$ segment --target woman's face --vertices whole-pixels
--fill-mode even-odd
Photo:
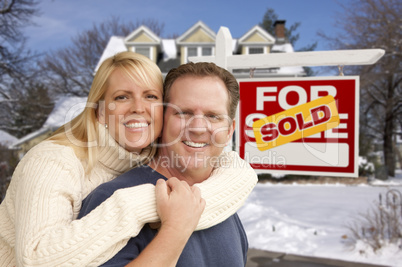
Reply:
[[[98,119],[100,123],[105,124],[106,123],[110,133],[119,144],[127,150],[131,152],[139,152],[146,147],[160,135],[162,127],[163,119],[162,88],[144,88],[137,85],[123,70],[117,69],[110,75],[108,82],[108,86],[105,93],[104,102],[99,105]]]

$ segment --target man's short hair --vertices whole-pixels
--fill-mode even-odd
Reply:
[[[183,64],[176,68],[170,70],[165,79],[164,86],[164,102],[169,104],[170,98],[170,91],[171,87],[175,81],[179,78],[186,76],[206,77],[213,76],[217,77],[222,80],[225,85],[227,89],[229,98],[227,110],[228,110],[228,114],[231,119],[235,118],[236,111],[239,100],[239,86],[237,81],[235,77],[228,71],[220,67],[213,63],[209,63],[203,62],[195,63],[189,62],[191,63]]]

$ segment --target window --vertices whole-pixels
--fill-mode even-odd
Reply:
[[[262,47],[249,47],[249,54],[263,54],[264,52],[264,48]]]
[[[187,49],[188,57],[197,56],[198,56],[197,49],[197,47],[190,47]]]
[[[205,56],[211,56],[212,54],[212,47],[203,47],[202,50],[202,55]]]
[[[188,58],[189,57],[194,57],[205,56],[209,56],[213,55],[213,47],[195,46],[191,46],[193,47],[188,47],[186,48],[187,54],[187,60]]]
[[[136,47],[135,50],[136,53],[143,55],[149,58],[150,58],[150,48],[148,47]]]

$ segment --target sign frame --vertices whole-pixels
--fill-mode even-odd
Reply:
[[[353,151],[348,154],[353,154],[353,163],[350,163],[349,169],[353,169],[353,171],[344,171],[344,169],[340,168],[341,171],[332,171],[335,167],[330,171],[322,171],[326,168],[319,167],[317,171],[313,170],[294,170],[282,169],[262,168],[251,162],[250,163],[251,165],[258,174],[263,173],[287,175],[285,174],[302,175],[327,176],[342,177],[358,177],[359,155],[359,109],[360,93],[359,84],[360,86],[359,76],[319,76],[317,77],[289,77],[283,78],[279,77],[271,78],[259,78],[237,79],[237,80],[241,89],[243,83],[286,82],[296,82],[301,81],[305,82],[312,81],[332,81],[336,80],[340,81],[347,80],[353,80],[354,86],[354,125],[349,125],[349,127],[354,127],[353,147]],[[245,121],[241,121],[246,116],[242,112],[242,103],[240,102],[237,109],[236,118],[235,147],[241,158],[245,158],[245,149],[240,149],[241,145],[245,146],[240,139],[240,134],[246,135],[245,132]],[[240,96],[240,101],[244,100],[241,94]],[[300,143],[309,143],[304,141]],[[348,162],[352,159],[348,158]],[[267,114],[268,116],[273,114]]]

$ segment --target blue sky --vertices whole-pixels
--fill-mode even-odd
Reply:
[[[189,1],[183,0],[153,0],[149,1],[139,0],[70,0],[66,1],[60,0],[42,0],[40,6],[41,15],[33,20],[36,26],[29,26],[24,30],[29,38],[28,44],[32,50],[41,51],[66,47],[71,44],[71,38],[81,31],[92,28],[93,23],[99,23],[108,19],[112,16],[118,16],[123,22],[131,20],[135,22],[144,19],[153,19],[165,24],[164,35],[176,34],[181,35],[195,23],[201,20],[217,33],[221,25],[229,28],[233,38],[239,38],[254,26],[261,22],[264,14],[268,8],[273,8],[281,19],[287,20],[285,25],[289,26],[296,22],[302,22],[298,30],[300,38],[296,45],[297,49],[319,40],[317,50],[329,50],[328,45],[317,37],[316,32],[321,30],[331,34],[334,30],[334,20],[337,13],[342,10],[336,0],[257,0],[249,1],[232,0],[228,1],[218,0]],[[337,0],[345,4],[351,0]]]

